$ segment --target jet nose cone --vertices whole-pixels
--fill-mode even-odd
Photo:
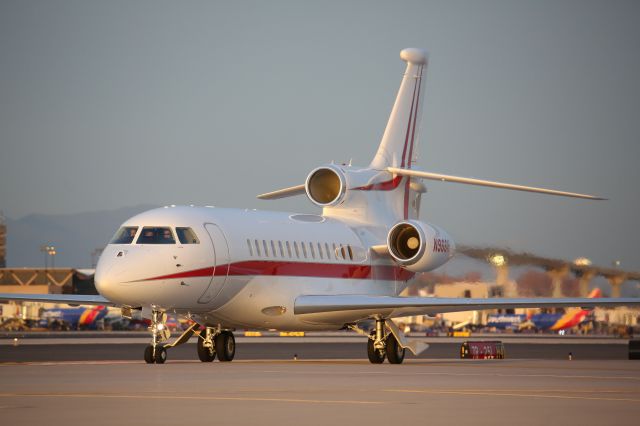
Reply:
[[[112,263],[107,261],[104,253],[100,258],[95,271],[94,278],[95,286],[98,292],[103,296],[108,297],[107,294],[109,291],[109,289],[113,287],[113,281],[114,280],[110,279],[109,272],[112,269],[113,265]]]

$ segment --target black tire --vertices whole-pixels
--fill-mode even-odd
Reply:
[[[367,346],[368,360],[373,364],[383,364],[385,357],[385,350],[374,349],[374,340],[368,338]]]
[[[232,361],[235,355],[235,339],[232,333],[228,331],[224,331],[216,336],[215,341],[215,350],[219,360],[223,362],[228,362]]]
[[[149,345],[145,348],[144,353],[144,359],[147,364],[152,364],[154,363],[153,352],[153,347],[150,345]]]
[[[213,362],[216,356],[215,347],[208,348],[204,346],[204,340],[202,337],[198,337],[197,344],[197,349],[198,357],[201,362]],[[207,333],[206,329],[201,332],[205,338]]]
[[[391,333],[386,340],[386,348],[387,358],[390,364],[400,364],[403,362],[405,355],[405,349],[401,347],[399,343]]]
[[[165,348],[161,345],[156,345],[155,355],[154,359],[156,364],[164,364],[167,358],[167,353]]]

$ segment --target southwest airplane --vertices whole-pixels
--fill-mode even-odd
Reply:
[[[303,184],[257,196],[266,200],[305,194],[316,205],[322,208],[322,215],[190,206],[171,206],[147,211],[124,222],[101,255],[95,274],[95,285],[101,296],[1,294],[0,300],[40,301],[119,306],[126,317],[137,309],[150,320],[152,339],[144,354],[146,363],[165,363],[168,348],[185,342],[198,330],[197,354],[202,362],[231,361],[235,354],[235,341],[232,331],[239,328],[293,330],[331,330],[350,329],[367,336],[368,359],[373,363],[402,363],[407,348],[416,354],[426,347],[420,343],[408,340],[390,319],[398,317],[495,308],[634,305],[640,303],[640,299],[553,299],[547,298],[489,299],[398,297],[415,274],[435,269],[451,259],[455,250],[454,242],[442,228],[419,220],[421,197],[427,190],[420,180],[426,179],[589,199],[600,199],[593,196],[419,171],[416,167],[418,133],[424,89],[423,78],[427,65],[427,53],[421,49],[409,48],[401,51],[400,56],[407,65],[396,100],[377,152],[368,167],[356,167],[349,164],[325,164],[311,171]],[[167,311],[187,317],[195,323],[172,344],[164,344],[170,337],[165,323]],[[358,325],[372,319],[375,323],[375,330],[369,335]]]
[[[583,322],[592,311],[591,309],[570,308],[563,313],[541,313],[530,315],[521,314],[501,315],[492,315],[488,317],[487,325],[490,327],[515,329],[520,329],[528,327],[533,327],[538,330],[545,330],[556,331],[565,330],[577,326]],[[587,298],[597,298],[601,297],[601,292],[599,288],[595,288]]]
[[[60,308],[46,309],[41,316],[40,325],[46,327],[58,327],[61,329],[71,329],[75,330],[88,329],[97,329],[97,321],[104,319],[108,312],[107,306],[95,306],[91,308],[76,307],[78,308]]]

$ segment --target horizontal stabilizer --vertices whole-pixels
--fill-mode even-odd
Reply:
[[[57,303],[73,305],[96,305],[115,306],[116,304],[101,296],[97,295],[81,295],[59,294],[28,294],[6,293],[0,293],[0,301],[13,301],[18,302],[23,301],[30,302]]]
[[[299,185],[270,192],[262,194],[257,196],[258,199],[269,200],[284,198],[303,194],[306,192],[304,184]]]
[[[395,174],[445,182],[451,182],[472,185],[490,187],[529,192],[553,195],[586,199],[595,200],[605,200],[607,199],[591,195],[568,192],[550,189],[541,188],[518,185],[471,178],[461,177],[435,173],[425,172],[416,170],[388,167],[387,171]]]

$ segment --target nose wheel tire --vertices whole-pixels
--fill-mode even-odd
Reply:
[[[164,364],[167,358],[167,353],[165,348],[161,345],[157,345],[156,348],[155,354],[155,358],[154,359],[156,364]]]
[[[149,345],[145,348],[144,355],[144,359],[147,364],[151,364],[154,363],[153,351],[153,347],[150,345]]]
[[[211,340],[206,338],[210,337],[206,335],[207,332],[206,329],[202,332],[205,333],[204,338],[199,337],[197,343],[197,351],[200,361],[205,362],[213,362],[216,356],[216,352],[213,343]],[[207,340],[210,342],[207,345]]]
[[[367,349],[368,357],[369,361],[373,364],[380,364],[384,362],[385,358],[385,353],[384,349],[376,349],[374,346],[374,341],[369,337],[367,344]]]
[[[152,364],[154,363],[159,364],[164,364],[167,358],[167,353],[165,348],[161,345],[157,345],[155,349],[155,356],[154,354],[154,350],[152,345],[148,345],[145,349],[144,354],[144,359],[147,364]]]
[[[223,331],[215,337],[215,351],[217,355],[219,360],[223,362],[227,362],[232,361],[235,355],[235,339],[232,333],[228,331]]]
[[[400,364],[403,362],[405,355],[405,349],[401,347],[395,337],[392,334],[387,337],[386,342],[386,352],[387,358],[390,364]]]

